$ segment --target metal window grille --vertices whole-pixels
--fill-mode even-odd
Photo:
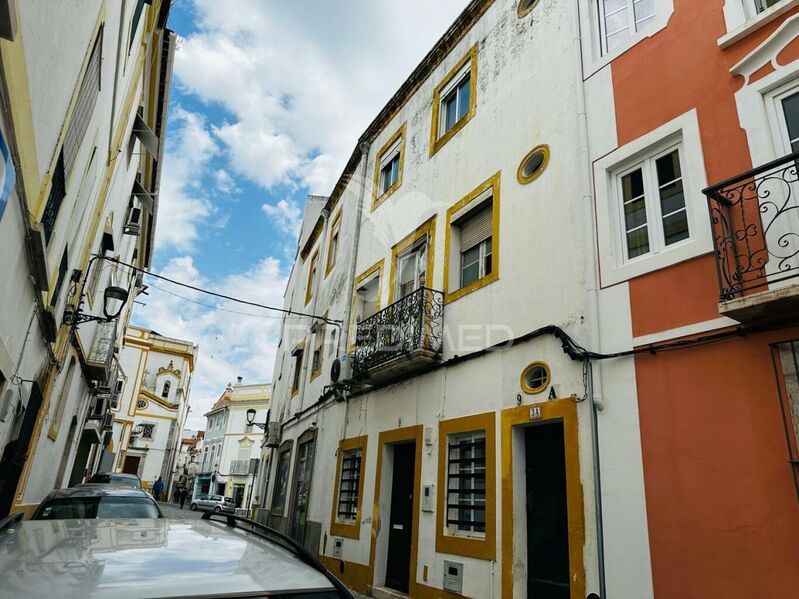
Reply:
[[[485,483],[486,469],[486,446],[485,431],[450,436],[448,444],[448,456],[446,525],[457,531],[473,533],[485,533],[485,515],[486,493]]]
[[[64,250],[59,267],[59,270],[56,284],[53,291],[50,303],[54,308],[57,305],[62,287],[68,270],[68,245]]]
[[[63,149],[64,165],[67,179],[73,168],[80,144],[88,128],[94,109],[100,89],[102,43],[103,33],[101,29],[98,35],[82,82],[79,90],[75,109],[64,139]]]
[[[141,438],[148,439],[152,440],[154,435],[155,425],[154,423],[143,423],[142,427]]]
[[[362,448],[353,449],[345,451],[342,457],[341,471],[339,485],[337,517],[343,520],[355,520],[357,517],[359,499],[358,494],[361,474],[362,458]]]
[[[42,218],[42,223],[44,230],[45,238],[45,242],[49,244],[54,228],[58,213],[64,197],[66,195],[65,182],[64,157],[62,151],[59,155],[52,177],[51,188]]]

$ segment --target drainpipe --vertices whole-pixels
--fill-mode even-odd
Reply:
[[[588,298],[586,309],[590,342],[589,346],[601,351],[599,322],[598,277],[597,268],[598,260],[592,190],[591,163],[589,144],[583,63],[580,15],[580,4],[579,0],[574,3],[573,19],[574,37],[574,53],[576,76],[580,89],[577,95],[578,107],[577,119],[579,124],[579,147],[581,170],[580,175],[584,213],[585,239],[587,243],[584,271]],[[595,520],[596,524],[597,560],[599,595],[601,599],[607,599],[606,589],[601,474],[598,413],[603,407],[601,373],[601,367],[596,371],[596,385],[590,360],[586,359],[584,366],[586,370],[586,397],[588,401],[591,425]]]
[[[108,164],[114,161],[121,153],[121,148],[114,148],[113,143],[113,137],[116,114],[116,106],[118,91],[119,68],[121,55],[121,49],[125,41],[124,32],[126,8],[127,0],[121,0],[120,7],[118,37],[119,42],[116,49],[116,58],[112,93],[111,116],[109,130],[108,144],[109,154],[106,158]]]

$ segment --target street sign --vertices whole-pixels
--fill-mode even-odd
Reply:
[[[9,149],[1,132],[0,133],[0,220],[2,218],[10,196],[15,180],[15,173]]]

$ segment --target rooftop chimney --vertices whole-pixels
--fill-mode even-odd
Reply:
[[[242,376],[237,376],[237,384],[240,385],[242,384],[243,378]]]

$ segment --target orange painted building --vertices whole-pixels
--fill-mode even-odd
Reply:
[[[637,348],[652,348],[628,360],[633,368],[640,429],[646,521],[654,598],[783,598],[799,596],[799,466],[796,442],[799,434],[799,391],[797,384],[799,341],[799,179],[794,158],[784,158],[799,150],[799,2],[788,0],[601,0],[581,5],[582,48],[599,267],[600,318],[625,332]],[[612,332],[601,339],[603,351],[622,345],[624,334]],[[613,409],[614,388],[607,382],[604,391],[605,412]]]

